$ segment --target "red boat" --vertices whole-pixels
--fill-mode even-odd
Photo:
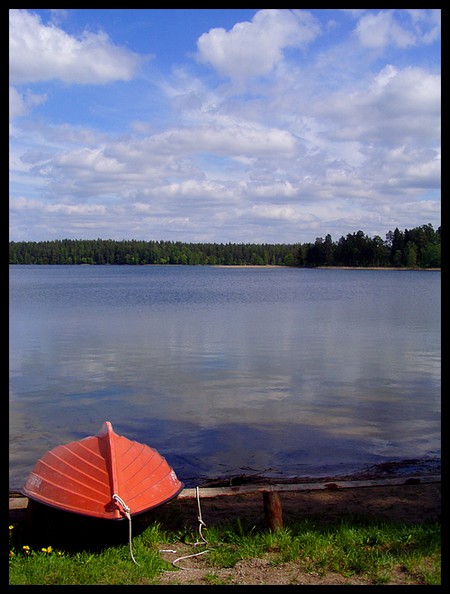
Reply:
[[[54,448],[41,457],[28,477],[22,492],[28,497],[39,502],[62,510],[99,518],[119,520],[164,504],[178,495],[184,486],[178,479],[174,471],[156,450],[146,445],[128,439],[115,433],[110,422],[106,421],[97,436],[92,436]]]

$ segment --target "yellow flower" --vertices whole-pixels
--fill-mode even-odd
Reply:
[[[9,552],[9,557],[11,558],[15,556],[15,554],[11,549]]]
[[[46,547],[42,548],[41,549],[42,552],[50,554],[52,551],[53,550],[51,546],[50,546],[46,548],[44,548]]]
[[[9,530],[12,531],[14,529],[14,525],[9,525]]]

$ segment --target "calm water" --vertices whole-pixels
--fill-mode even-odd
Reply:
[[[440,456],[440,272],[428,271],[307,270],[278,268],[256,268],[93,266],[10,266],[10,488],[20,487],[39,456],[56,445],[96,434],[105,420],[111,421],[116,432],[156,448],[164,455],[187,486],[209,476],[261,473],[281,477],[348,472],[382,461]]]

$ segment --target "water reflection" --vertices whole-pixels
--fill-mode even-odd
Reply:
[[[47,267],[30,267],[27,283],[22,266],[18,278],[11,277],[10,384],[10,484],[20,484],[38,456],[57,444],[97,433],[104,420],[110,420],[118,433],[154,446],[169,459],[182,479],[242,473],[243,469],[285,475],[341,471],[392,458],[439,455],[440,274],[399,275],[394,272],[365,274],[361,271],[324,271],[316,277],[313,271],[280,270],[246,271],[179,268],[174,269]]]

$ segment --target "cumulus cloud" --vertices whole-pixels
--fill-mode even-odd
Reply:
[[[403,28],[396,22],[392,11],[380,12],[377,14],[369,14],[361,18],[356,28],[356,32],[361,43],[366,46],[374,48],[383,47],[389,44],[393,44],[399,47],[406,47],[415,44],[415,38],[413,34]]]
[[[126,110],[106,88],[76,88],[77,98],[82,95],[86,108],[114,126],[98,129],[96,119],[84,119],[86,111],[78,113],[78,120],[61,123],[60,112],[70,119],[73,110],[52,104],[51,87],[38,86],[49,94],[37,94],[17,48],[11,53],[15,77],[30,87],[10,88],[10,113],[15,116],[26,116],[38,102],[48,101],[40,119],[23,117],[14,122],[11,149],[11,224],[17,240],[29,237],[32,228],[33,238],[62,237],[160,238],[193,241],[304,241],[329,232],[337,240],[341,234],[361,229],[370,234],[387,232],[392,224],[401,228],[439,220],[441,82],[438,66],[431,67],[431,60],[408,63],[407,56],[418,53],[418,45],[438,36],[439,19],[434,11],[359,11],[351,16],[336,12],[333,28],[319,38],[328,25],[305,11],[259,10],[251,21],[236,24],[231,30],[211,29],[198,39],[198,60],[213,66],[220,78],[193,62],[178,63],[152,79],[154,71],[122,88],[119,95],[130,100]],[[81,62],[104,61],[105,71],[92,69],[85,75],[103,84],[116,66],[116,55],[127,58],[126,76],[133,76],[140,59],[119,47],[103,34],[88,34],[76,39],[54,25],[45,25],[32,12],[13,10],[20,39],[30,45],[24,54],[42,51],[42,64],[34,65],[36,82],[59,77],[63,69],[49,48],[59,47],[65,56],[67,82],[83,83],[73,56],[78,52]],[[354,33],[350,17],[359,22],[359,39]],[[346,28],[344,41],[337,40],[343,20]],[[70,101],[73,86],[62,90]],[[382,61],[383,49],[389,48],[389,57]],[[297,50],[314,41],[305,53]],[[56,108],[57,117],[52,121],[51,107]]]
[[[357,24],[355,31],[362,45],[371,48],[382,48],[389,45],[405,48],[422,43],[428,44],[439,38],[440,32],[440,10],[411,10],[400,13],[409,15],[409,22],[399,23],[399,14],[393,10],[364,14]]]
[[[300,47],[312,41],[320,32],[320,26],[318,22],[310,13],[298,10],[294,11],[283,9],[265,9],[256,13],[251,22],[238,22],[229,32],[222,28],[214,28],[200,36],[197,43],[199,61],[212,65],[221,75],[236,79],[242,79],[267,74],[273,70],[283,57],[283,49],[290,47]]]
[[[327,137],[342,141],[379,142],[392,145],[415,141],[422,145],[426,141],[438,144],[440,136],[440,114],[441,104],[440,75],[429,72],[421,68],[408,67],[401,70],[388,65],[375,75],[368,86],[349,95],[348,91],[336,93],[317,102],[314,108],[315,117],[326,118],[331,125],[327,127]]]
[[[119,80],[128,81],[133,77],[141,61],[140,57],[128,50],[114,45],[104,32],[93,33],[87,31],[78,39],[51,24],[46,26],[37,15],[23,9],[10,9],[9,14],[9,48],[10,82],[15,85],[58,79],[66,83],[89,84],[104,84]]]

